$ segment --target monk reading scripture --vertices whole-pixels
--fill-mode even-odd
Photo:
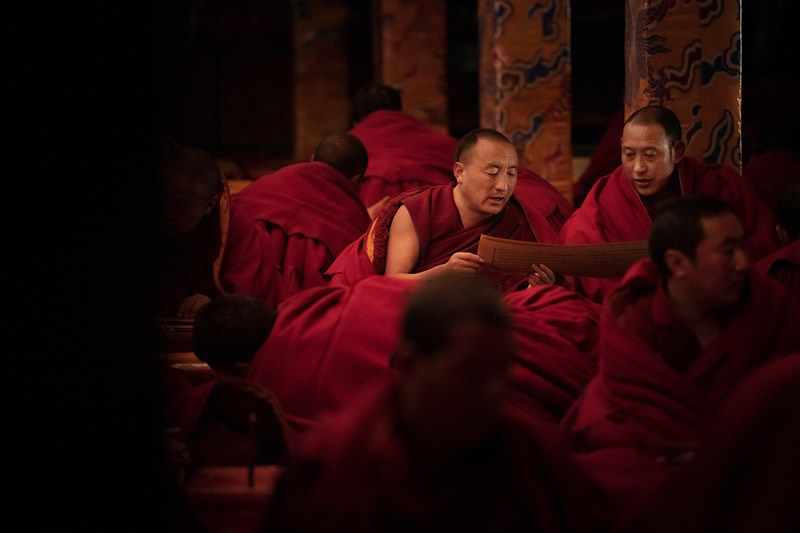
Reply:
[[[730,204],[742,222],[752,257],[756,261],[779,247],[775,230],[775,218],[767,205],[746,181],[733,170],[720,165],[710,165],[684,156],[686,146],[682,140],[680,122],[673,112],[663,106],[651,105],[634,112],[625,122],[621,139],[622,163],[613,173],[599,180],[591,189],[582,205],[565,224],[560,233],[563,244],[598,243],[643,240],[647,239],[653,218],[665,201],[675,197],[691,194],[704,194],[720,197]],[[599,303],[619,280],[584,277],[576,280],[574,287]]]
[[[529,274],[513,275],[482,271],[483,259],[476,254],[480,234],[525,241],[558,242],[558,237],[542,214],[527,206],[514,195],[517,179],[517,153],[510,141],[496,130],[477,129],[462,137],[456,152],[457,160],[453,168],[456,184],[416,189],[393,198],[376,217],[366,234],[346,248],[327,271],[332,283],[350,284],[367,276],[377,274],[398,277],[426,278],[444,272],[481,272],[502,290],[512,290],[523,286],[556,283],[556,275],[545,265],[532,265]]]
[[[370,217],[356,190],[367,166],[367,153],[362,143],[355,137],[347,133],[335,133],[327,136],[316,149],[311,162],[290,165],[258,179],[251,185],[232,197],[232,202],[253,220],[263,225],[269,233],[276,261],[289,295],[311,287],[328,284],[323,274],[342,250],[365,232],[370,223]]]
[[[573,448],[590,473],[621,507],[633,493],[649,491],[672,472],[670,464],[682,462],[704,436],[706,427],[734,385],[767,360],[800,349],[800,337],[796,333],[796,324],[800,323],[800,308],[780,285],[752,270],[745,243],[745,231],[733,209],[717,197],[689,196],[673,200],[656,216],[649,240],[650,257],[631,266],[618,288],[607,297],[597,348],[600,370],[561,423],[570,435]]]

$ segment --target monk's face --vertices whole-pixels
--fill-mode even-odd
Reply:
[[[457,449],[474,444],[487,436],[496,421],[506,389],[508,368],[512,352],[511,333],[475,320],[451,327],[448,344],[438,352],[415,363],[411,372],[403,376],[404,384],[415,397],[416,412],[411,414],[416,420],[415,425],[421,433],[422,440]]]
[[[465,208],[481,219],[500,213],[504,208],[516,188],[518,159],[515,148],[508,143],[481,138],[467,153],[462,156],[462,161],[455,163],[454,172],[458,184],[457,189]]]
[[[701,219],[705,237],[696,247],[695,259],[689,261],[683,274],[691,289],[698,296],[697,300],[707,309],[721,309],[736,304],[741,299],[751,265],[745,246],[744,231],[739,218],[729,212],[717,216]]]
[[[637,193],[642,196],[652,196],[664,188],[683,154],[683,144],[679,141],[672,143],[669,139],[662,126],[658,124],[640,124],[630,123],[625,126],[621,140],[622,164],[626,176]]]
[[[166,172],[162,174],[161,189],[161,199],[159,217],[160,230],[165,235],[174,237],[189,233],[198,225],[204,216],[211,212],[216,204],[217,196],[208,192],[202,185],[185,174],[178,172]]]

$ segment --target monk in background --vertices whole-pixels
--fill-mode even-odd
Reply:
[[[455,183],[411,190],[392,199],[380,212],[365,235],[347,247],[327,271],[332,283],[348,285],[374,274],[406,278],[428,278],[444,272],[481,273],[504,291],[536,285],[557,283],[556,275],[545,265],[532,265],[529,274],[511,275],[481,270],[483,259],[476,254],[480,234],[534,242],[558,242],[558,236],[543,214],[530,207],[514,195],[517,182],[518,157],[515,148],[505,136],[495,130],[477,128],[460,139],[456,153],[457,160],[453,168]]]
[[[293,164],[258,179],[252,184],[232,197],[232,203],[265,228],[269,234],[275,261],[284,281],[287,296],[312,287],[327,284],[324,273],[343,249],[365,232],[372,220],[356,191],[367,167],[367,151],[356,137],[347,133],[335,133],[327,136],[316,149],[311,162]]]
[[[621,140],[622,164],[611,174],[599,180],[592,188],[580,208],[576,210],[561,230],[560,235],[564,244],[578,244],[646,240],[652,225],[652,220],[665,202],[675,197],[691,194],[705,194],[719,197],[728,202],[742,222],[753,260],[758,260],[780,247],[774,230],[776,220],[768,206],[746,181],[732,169],[719,165],[712,165],[684,156],[685,149],[679,120],[672,111],[662,106],[652,105],[637,110],[625,122]],[[615,287],[619,280],[583,277],[573,280],[573,288],[600,303],[607,293]]]
[[[193,317],[201,307],[217,296],[229,292],[247,294],[275,304],[283,293],[283,283],[276,268],[268,233],[254,224],[240,211],[231,205],[227,184],[214,157],[204,150],[194,147],[184,147],[170,141],[164,142],[160,168],[159,233],[155,246],[157,285],[157,315],[172,317]]]
[[[453,155],[457,144],[457,140],[436,130],[429,125],[403,112],[400,92],[389,86],[377,84],[368,84],[354,93],[353,112],[354,127],[349,131],[364,144],[369,155],[369,163],[364,179],[359,188],[359,195],[366,206],[377,205],[405,191],[419,187],[440,185],[452,182]]]
[[[746,248],[744,228],[732,207],[716,197],[703,196],[680,197],[664,207],[654,221],[649,241],[650,257],[631,266],[619,286],[607,299],[597,346],[599,370],[561,424],[568,433],[577,459],[610,497],[616,509],[623,509],[634,494],[652,490],[692,456],[723,400],[737,383],[766,361],[800,349],[800,337],[796,333],[796,324],[800,322],[800,309],[781,286],[753,271]]]
[[[776,212],[779,224],[776,229],[783,246],[777,251],[758,262],[755,268],[761,273],[774,279],[786,287],[794,297],[800,299],[800,182],[788,186],[782,193],[776,207]]]
[[[597,517],[596,500],[562,452],[556,433],[527,433],[503,414],[503,399],[513,352],[510,318],[496,291],[480,279],[450,274],[428,281],[408,302],[403,320],[402,339],[392,361],[398,379],[374,386],[349,408],[330,416],[301,442],[277,485],[263,531],[589,531]]]

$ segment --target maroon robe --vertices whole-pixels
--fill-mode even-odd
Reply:
[[[306,430],[324,413],[347,405],[365,386],[390,379],[394,372],[389,367],[389,361],[399,341],[402,320],[407,294],[420,282],[374,275],[350,287],[330,286],[313,288],[287,299],[279,308],[279,314],[268,339],[262,346],[252,361],[248,378],[272,391],[280,403],[292,428],[299,433]]]
[[[371,113],[358,123],[350,132],[364,144],[368,153],[369,161],[366,173],[359,189],[359,195],[366,206],[371,206],[386,196],[392,197],[414,188],[447,184],[454,181],[453,169],[457,140],[434,129],[430,126],[401,111],[389,110],[379,110]]]
[[[287,291],[287,296],[308,288],[326,284],[324,273],[338,254],[349,244],[363,234],[371,220],[350,181],[333,167],[321,162],[313,162],[290,165],[260,178],[237,194],[232,196],[232,202],[253,220],[264,225],[269,233],[275,260],[282,275]]]
[[[526,206],[513,195],[503,211],[469,228],[464,228],[454,201],[452,184],[411,190],[395,198],[378,213],[366,234],[348,246],[337,258],[326,274],[331,277],[331,283],[349,285],[367,276],[384,273],[389,226],[400,205],[405,205],[409,211],[420,243],[420,254],[418,262],[412,273],[421,272],[445,263],[456,252],[476,253],[480,235],[485,234],[502,238],[553,243],[558,241],[558,236],[541,213]],[[527,275],[513,275],[484,271],[485,277],[496,283],[501,290],[513,290],[526,281]]]
[[[597,364],[593,351],[597,338],[602,307],[582,296],[557,285],[545,285],[511,293],[505,296],[504,300],[512,314],[514,326],[515,354],[510,370],[509,403],[530,417],[557,424],[596,372]]]
[[[278,482],[264,531],[421,531],[425,532],[462,531],[589,531],[597,519],[597,505],[578,472],[568,461],[552,433],[528,434],[503,417],[484,441],[468,449],[456,450],[435,467],[423,466],[412,448],[407,445],[396,415],[394,388],[387,383],[368,390],[347,410],[337,413],[301,442]]]
[[[557,234],[565,222],[574,213],[574,208],[559,191],[543,178],[524,168],[520,167],[517,174],[518,178],[514,194],[525,204],[543,215]]]
[[[772,254],[764,258],[755,265],[755,269],[763,275],[771,277],[786,287],[793,296],[800,299],[800,238],[786,245]]]
[[[667,442],[696,443],[703,438],[707,425],[731,389],[749,373],[768,360],[800,349],[800,337],[796,333],[796,324],[800,323],[800,308],[777,283],[752,271],[743,300],[732,309],[718,337],[703,350],[690,329],[675,314],[663,289],[663,281],[652,261],[644,259],[631,266],[617,290],[608,297],[597,347],[599,362],[598,374],[590,381],[581,398],[565,416],[561,426],[570,434],[572,448],[580,455],[588,471],[618,505],[623,506],[635,492],[651,490],[669,475],[669,467],[646,455],[674,457],[667,449],[659,451]]]
[[[273,305],[283,298],[285,289],[276,265],[269,235],[264,228],[255,224],[239,209],[231,204],[228,186],[223,176],[221,196],[213,210],[203,218],[195,229],[178,244],[165,239],[158,246],[156,257],[159,262],[157,269],[159,277],[158,314],[165,316],[175,316],[184,299],[198,293],[213,298],[221,294],[238,293],[254,297]]]
[[[800,507],[796,498],[800,491],[800,462],[796,456],[800,445],[800,352],[768,363],[754,372],[733,391],[708,432],[708,436],[690,465],[676,474],[640,503],[635,503],[616,531],[634,533],[722,531],[740,533],[755,531],[797,531],[800,526]]]
[[[599,180],[591,190],[580,208],[576,210],[561,230],[560,234],[563,244],[597,243],[648,240],[652,221],[642,201],[625,174],[624,168],[620,166],[611,174]],[[677,165],[681,194],[701,194],[719,197],[729,203],[742,222],[751,252],[751,259],[756,261],[779,248],[775,228],[777,221],[767,205],[744,179],[731,169],[718,165],[709,165],[685,156]],[[584,277],[575,280],[572,285],[588,297],[599,302],[618,284],[619,280]]]

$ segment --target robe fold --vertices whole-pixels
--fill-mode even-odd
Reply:
[[[380,110],[370,113],[349,132],[364,144],[368,153],[369,161],[365,176],[359,188],[359,195],[365,205],[370,206],[387,196],[392,197],[414,188],[447,184],[454,181],[453,169],[457,140],[441,133],[426,124],[401,111],[391,110]]]
[[[280,403],[292,428],[297,432],[305,431],[324,413],[349,404],[354,396],[370,384],[385,381],[393,376],[389,361],[399,341],[403,314],[408,293],[420,282],[374,275],[350,287],[330,286],[313,288],[291,297],[280,305],[278,317],[269,336],[252,361],[248,378],[272,391]]]
[[[800,239],[792,242],[786,245],[772,254],[764,258],[755,265],[755,269],[762,274],[776,280],[782,285],[796,298],[800,299]]]
[[[320,162],[293,164],[258,179],[251,185],[232,197],[232,202],[254,221],[263,225],[268,231],[274,256],[286,288],[287,296],[308,288],[326,284],[324,273],[338,254],[349,244],[365,232],[371,221],[366,209],[348,179],[331,166]]]
[[[522,202],[544,216],[557,234],[574,211],[574,207],[549,182],[527,169],[520,167],[517,174],[518,179],[514,193]]]
[[[596,372],[597,364],[593,351],[597,338],[602,307],[584,297],[557,285],[545,285],[510,293],[504,299],[512,314],[514,327],[515,355],[511,366],[508,401],[533,418],[557,424]]]
[[[560,233],[563,244],[596,243],[647,240],[652,226],[652,221],[638,194],[630,183],[621,165],[611,174],[599,180],[590,191],[583,203],[565,223]],[[682,194],[700,194],[718,197],[729,203],[742,222],[751,253],[751,259],[756,261],[774,251],[779,247],[775,230],[776,219],[767,205],[744,179],[731,169],[720,165],[709,165],[685,156],[677,165],[680,185]],[[618,284],[619,280],[584,277],[575,279],[572,286],[598,303]]]
[[[158,299],[158,313],[163,316],[175,316],[182,301],[186,298],[198,293],[213,298],[221,294],[238,293],[254,297],[273,305],[283,298],[285,289],[276,265],[269,234],[250,220],[244,213],[231,203],[228,186],[223,176],[221,185],[222,193],[216,206],[187,237],[178,242],[162,239],[158,243],[156,253],[159,280]]]
[[[378,213],[366,233],[347,247],[336,259],[327,272],[332,284],[349,285],[367,276],[384,274],[389,226],[400,205],[405,205],[409,211],[420,243],[420,254],[418,262],[412,273],[421,272],[445,263],[456,252],[476,253],[481,234],[510,239],[545,242],[558,242],[558,236],[542,214],[512,196],[504,210],[472,227],[464,228],[454,201],[452,185],[414,189],[394,198]],[[496,283],[502,291],[513,290],[526,281],[527,275],[511,275],[483,270],[482,275],[492,282]]]
[[[764,364],[734,389],[720,411],[691,464],[673,476],[654,492],[632,505],[615,530],[623,533],[692,532],[722,531],[740,533],[755,531],[797,531],[800,526],[800,508],[795,495],[800,494],[800,463],[797,459],[797,451],[800,447],[800,352]]]
[[[455,450],[434,467],[422,465],[413,449],[406,444],[398,423],[391,384],[382,384],[364,392],[351,408],[335,414],[302,441],[278,482],[264,530],[297,531],[548,531],[552,532],[589,531],[596,523],[598,515],[593,495],[563,453],[563,447],[555,446],[552,434],[530,435],[503,417],[483,441],[467,449]]]
[[[690,329],[676,316],[662,287],[662,279],[653,263],[645,258],[629,269],[617,290],[608,297],[597,346],[598,372],[562,421],[562,427],[570,434],[571,445],[590,474],[609,491],[611,499],[622,507],[635,492],[650,490],[667,476],[672,452],[669,443],[684,443],[691,447],[703,438],[708,424],[732,388],[752,371],[768,360],[800,349],[800,337],[796,333],[796,324],[800,322],[800,308],[777,283],[752,271],[742,301],[732,308],[717,338],[703,350]],[[666,457],[666,465],[644,455]]]

